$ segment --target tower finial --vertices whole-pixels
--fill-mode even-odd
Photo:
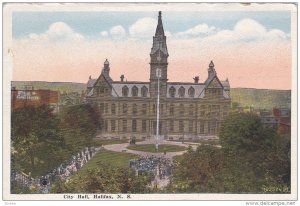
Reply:
[[[161,18],[161,11],[159,11],[159,16],[157,17]]]

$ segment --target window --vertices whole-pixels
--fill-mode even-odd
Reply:
[[[195,89],[192,87],[190,87],[188,91],[188,93],[189,97],[193,98],[195,94]]]
[[[108,111],[108,103],[105,103],[105,112],[107,115]]]
[[[133,97],[137,97],[138,95],[138,88],[135,86],[133,87],[131,92]]]
[[[100,112],[103,113],[104,111],[104,103],[100,103]]]
[[[169,109],[170,115],[174,115],[174,104],[170,104],[170,111]]]
[[[127,104],[125,102],[123,105],[123,114],[127,114],[128,108],[127,109]]]
[[[147,114],[147,104],[142,104],[142,114]]]
[[[113,104],[111,106],[111,112],[112,114],[116,114],[116,106],[117,105]]]
[[[178,94],[180,98],[183,98],[185,94],[185,88],[182,86],[181,86],[178,91]]]
[[[216,121],[211,121],[213,122],[208,122],[208,130],[209,134],[215,134],[216,130]]]
[[[111,131],[114,132],[115,130],[115,120],[111,120]]]
[[[200,121],[200,134],[204,134],[204,122]]]
[[[137,114],[137,104],[133,104],[132,114],[135,115]]]
[[[122,128],[123,132],[126,132],[127,130],[127,120],[123,120],[122,123]]]
[[[184,124],[183,120],[179,120],[179,132],[182,132],[183,134],[184,130]]]
[[[156,114],[156,106],[157,105],[153,104],[152,109],[153,114]]]
[[[137,126],[137,120],[132,120],[132,132],[136,132]]]
[[[185,105],[181,104],[179,106],[179,111],[180,115],[183,115],[184,113],[184,106]]]
[[[189,115],[193,115],[194,113],[194,106],[195,105],[191,104],[189,106]]]
[[[104,130],[107,131],[108,127],[107,120],[105,120],[104,123]]]
[[[147,87],[145,86],[143,86],[141,90],[142,96],[143,97],[147,97],[148,91]]]
[[[160,104],[160,114],[163,114],[163,110],[164,106],[163,104]]]
[[[128,87],[126,86],[125,85],[122,89],[122,94],[125,98],[126,97],[128,96]]]
[[[175,93],[176,91],[174,87],[173,86],[169,89],[169,93],[170,97],[175,97]]]
[[[174,121],[172,120],[170,120],[169,129],[170,132],[173,132],[174,130]]]
[[[200,116],[204,117],[205,115],[205,111],[201,111],[200,114]]]
[[[142,120],[142,132],[146,132],[147,128],[147,124],[146,120]]]
[[[189,120],[189,132],[192,133],[193,131],[193,121],[191,120]]]

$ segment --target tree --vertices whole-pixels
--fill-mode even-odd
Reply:
[[[149,192],[149,188],[146,186],[151,182],[150,177],[146,176],[136,176],[133,170],[129,168],[125,167],[117,167],[107,164],[100,163],[96,169],[89,169],[86,173],[82,174],[78,174],[73,177],[67,182],[57,182],[52,189],[52,193],[144,193]]]
[[[42,171],[46,171],[54,165],[60,160],[59,153],[64,144],[64,142],[59,127],[59,120],[55,114],[53,114],[53,110],[48,106],[44,105],[39,107],[26,107],[12,112],[11,121],[12,158],[12,169],[19,169],[30,172],[34,175]]]
[[[247,193],[288,193],[290,189],[290,142],[288,138],[283,138],[276,133],[275,129],[261,124],[259,117],[254,114],[248,113],[232,114],[227,118],[222,127],[219,136],[221,145],[220,149],[210,146],[199,146],[196,151],[188,151],[183,157],[175,168],[171,186],[167,189],[173,192],[192,192]]]
[[[61,122],[60,126],[62,130],[69,155],[73,154],[79,151],[88,146],[92,146],[92,140],[95,136],[98,128],[101,126],[101,122],[100,113],[96,106],[93,106],[89,104],[70,106],[64,109],[60,114]]]

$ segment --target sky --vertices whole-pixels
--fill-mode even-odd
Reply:
[[[113,80],[119,80],[121,74],[125,74],[125,79],[129,81],[149,81],[150,62],[150,52],[157,23],[158,11],[97,11],[85,12],[13,12],[12,17],[13,59],[13,80],[16,81],[87,82],[90,75],[95,79],[99,76],[106,57],[110,63],[110,74]],[[239,87],[273,89],[291,89],[291,14],[287,11],[162,11],[162,18],[167,41],[169,56],[168,75],[169,81],[193,82],[193,76],[200,76],[200,82],[206,81],[208,64],[213,60],[218,77],[222,80],[229,79],[231,87]]]

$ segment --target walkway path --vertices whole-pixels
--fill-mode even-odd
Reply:
[[[146,152],[134,150],[127,149],[127,148],[129,145],[129,143],[121,143],[123,144],[104,145],[104,148],[111,151],[120,152],[125,152],[135,154],[142,156],[152,156],[163,157],[171,159],[175,156],[181,155],[185,153],[187,151],[171,152],[167,152],[165,156],[163,153],[158,153]],[[178,146],[189,147],[187,146],[191,145],[193,149],[198,148],[196,147],[200,144],[192,144],[177,142],[167,141],[163,141],[159,144],[177,145]],[[153,148],[155,143],[153,140],[147,140],[145,141],[135,143],[138,144],[153,144]]]

